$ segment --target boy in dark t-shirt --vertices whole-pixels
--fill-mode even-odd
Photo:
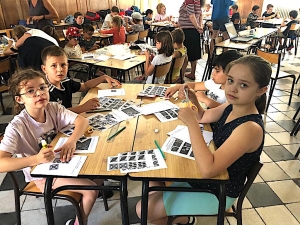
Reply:
[[[233,23],[235,28],[237,32],[240,30],[240,15],[238,11],[238,5],[235,4],[231,6],[233,14],[232,15],[231,19],[230,19],[232,23]],[[237,19],[238,23],[235,23]]]
[[[273,12],[273,7],[275,7],[271,4],[268,4],[267,7],[267,11],[265,11],[262,15],[262,17],[266,20],[277,18],[279,18],[279,14],[277,12]],[[266,23],[262,23],[262,27],[265,28],[274,28],[275,26],[274,24]]]
[[[84,17],[82,13],[80,12],[76,12],[74,15],[74,22],[72,26],[75,27],[77,27],[80,31],[81,33],[83,30],[83,26],[86,24],[91,24],[91,20],[88,19]]]
[[[85,24],[83,27],[83,35],[81,39],[79,40],[79,44],[81,48],[82,52],[87,52],[95,50],[99,48],[99,45],[95,44],[96,40],[91,36],[94,34],[94,30],[93,26],[89,24]]]

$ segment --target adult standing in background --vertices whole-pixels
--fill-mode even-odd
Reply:
[[[53,24],[52,20],[54,19],[58,19],[58,14],[54,7],[53,6],[49,1],[50,0],[28,0],[29,8],[29,16],[27,19],[27,23],[29,26],[30,24],[32,28],[43,29],[46,25],[50,25],[53,26]]]
[[[203,0],[185,0],[179,10],[179,22],[178,20],[179,25],[182,29],[185,35],[184,45],[186,46],[187,50],[188,59],[191,63],[191,73],[184,76],[192,80],[195,80],[195,73],[197,64],[197,60],[201,58],[200,35],[203,31],[202,14],[201,9],[206,1]],[[184,75],[187,65],[188,61],[185,61],[182,67],[182,72]]]
[[[230,0],[222,0],[224,1],[216,0],[211,0],[211,4],[213,5],[212,18],[213,26],[213,30],[212,39],[214,39],[218,36],[219,32],[221,32],[224,40],[228,39],[229,37],[226,31],[225,24],[229,22],[229,7],[234,4],[234,1]],[[214,47],[214,41],[211,41],[211,52],[213,51]]]

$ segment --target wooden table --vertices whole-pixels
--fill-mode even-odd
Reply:
[[[62,23],[58,23],[54,24],[55,29],[56,28],[65,29],[72,26],[73,24],[74,23],[70,23],[60,22]]]
[[[142,203],[141,224],[146,225],[147,223],[148,199],[148,195],[150,191],[171,191],[177,189],[170,187],[153,187],[149,188],[149,181],[170,181],[195,182],[216,183],[220,185],[219,194],[219,205],[218,224],[224,224],[225,200],[226,194],[225,185],[229,179],[227,170],[215,177],[210,179],[203,179],[196,164],[196,161],[166,153],[166,163],[168,168],[164,169],[147,171],[146,172],[130,173],[129,178],[133,180],[143,181],[142,194]],[[133,151],[156,148],[154,141],[156,139],[161,146],[168,137],[167,133],[175,129],[178,124],[183,124],[180,120],[170,121],[172,122],[161,123],[153,114],[148,116],[140,116],[139,119],[133,146]],[[154,100],[147,98],[142,98],[143,103],[149,103],[154,101]],[[213,152],[216,149],[212,141],[209,147]],[[184,106],[178,99],[175,103],[182,107]],[[210,126],[206,124],[204,129],[212,131],[211,130]],[[159,129],[158,133],[154,133],[154,129]],[[162,99],[156,97],[155,101],[159,101]],[[191,189],[183,189],[186,191],[191,191]],[[144,89],[150,85],[145,85]]]

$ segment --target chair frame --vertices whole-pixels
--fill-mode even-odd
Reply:
[[[277,64],[276,74],[275,77],[271,77],[270,87],[269,94],[265,111],[267,112],[276,84],[277,80],[291,77],[293,80],[292,86],[289,99],[288,105],[290,105],[294,89],[296,78],[297,77],[293,74],[289,74],[281,76],[280,75],[280,69],[281,57],[281,53],[274,53],[262,51],[262,50],[257,48],[256,50],[256,54],[266,60],[270,63],[273,64]]]
[[[147,29],[144,30],[139,32],[138,39],[138,40],[145,39],[148,35],[149,30]]]
[[[133,34],[128,34],[127,33],[125,42],[128,43],[134,42],[138,40],[139,34],[140,33],[137,33]]]
[[[245,197],[252,184],[260,170],[263,165],[261,162],[256,162],[250,171],[247,176],[247,179],[241,192],[239,196],[238,197],[237,206],[233,205],[232,205],[231,209],[233,210],[229,212],[227,211],[225,212],[225,216],[232,216],[236,218],[237,220],[237,225],[242,225],[242,205]],[[167,225],[172,225],[174,220],[179,217],[190,216],[192,215],[180,215],[181,216],[169,216],[168,219]],[[198,215],[201,216],[211,216],[209,215]],[[193,215],[194,216],[199,216],[197,215]]]
[[[6,58],[0,61],[0,74],[7,72],[9,73],[9,78],[11,75],[12,67],[11,62],[11,58],[9,57]],[[3,113],[4,114],[6,114],[4,105],[3,100],[2,92],[3,93],[4,93],[8,92],[9,88],[8,85],[4,84],[2,85],[0,85],[0,102]],[[2,65],[3,64],[5,65]]]
[[[170,84],[174,83],[172,81],[172,74],[174,69],[178,69],[179,67],[180,71],[180,74],[181,84],[185,83],[184,82],[183,73],[182,75],[181,69],[187,56],[186,54],[182,55],[181,57],[175,58],[172,59],[172,62],[169,73],[168,72],[167,78],[168,79],[164,80]]]
[[[154,84],[155,80],[155,78],[161,77],[165,75],[166,75],[166,79],[168,75],[169,74],[172,62],[172,59],[171,61],[160,65],[155,65],[154,71],[153,73],[152,84]]]
[[[299,28],[300,30],[299,24],[292,24],[288,32],[291,31],[295,31],[296,37],[294,41],[295,55],[296,57],[297,52],[299,37]],[[290,40],[289,44],[290,43],[292,42],[291,37],[286,36],[284,39],[283,46],[286,46],[287,47],[288,40]],[[286,52],[286,48],[283,48],[283,55],[282,60],[284,59]]]

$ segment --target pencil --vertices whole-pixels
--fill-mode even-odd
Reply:
[[[108,138],[107,140],[111,140],[112,138],[116,136],[120,133],[125,129],[126,129],[126,126],[123,127],[119,130],[113,134],[109,137]]]
[[[157,141],[155,139],[154,141],[155,145],[156,145],[160,152],[163,158],[166,159],[166,157],[160,147]]]

